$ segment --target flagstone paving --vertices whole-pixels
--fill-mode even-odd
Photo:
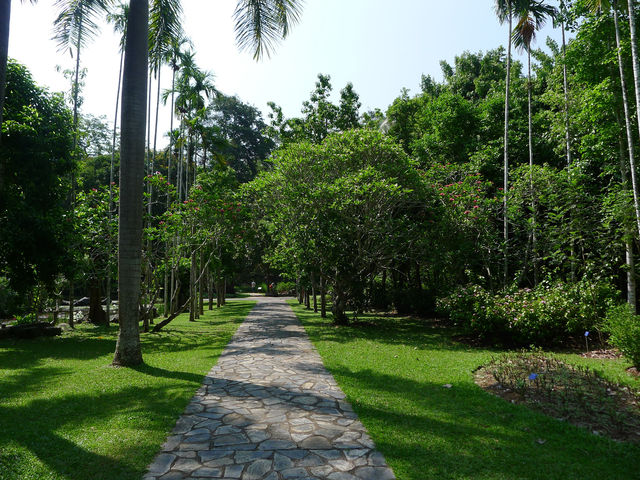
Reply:
[[[263,298],[259,301],[226,348],[179,420],[143,480],[219,479],[243,480],[391,480],[396,478],[378,451],[332,376],[323,366],[321,359],[292,310],[283,300]]]

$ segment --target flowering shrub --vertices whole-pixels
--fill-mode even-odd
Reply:
[[[573,284],[558,282],[553,283],[543,282],[534,289],[522,289],[506,291],[494,294],[477,285],[460,287],[449,296],[438,301],[438,310],[447,315],[452,322],[485,340],[508,345],[548,345],[562,343],[572,336],[583,334],[585,330],[596,330],[609,307],[613,304],[617,295],[615,289],[606,282],[594,282],[584,279]]]

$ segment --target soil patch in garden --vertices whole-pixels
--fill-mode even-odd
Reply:
[[[555,418],[589,430],[594,434],[607,436],[615,440],[640,443],[640,393],[629,388],[606,380],[597,373],[585,367],[568,365],[549,355],[537,353],[504,354],[487,365],[479,368],[475,371],[475,382],[483,389],[512,403],[523,404]]]

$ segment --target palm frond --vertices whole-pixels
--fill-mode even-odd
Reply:
[[[171,49],[172,44],[183,36],[182,23],[182,9],[180,0],[153,0],[150,5],[149,22],[149,32],[150,64],[153,70],[157,71],[161,63],[165,60],[167,51]]]
[[[515,46],[522,50],[529,49],[536,36],[536,32],[544,26],[548,18],[555,18],[557,11],[554,7],[547,5],[541,1],[530,0],[519,5],[519,9],[514,12],[518,15],[518,20],[512,34],[512,39]]]
[[[120,34],[120,48],[122,52],[124,50],[128,15],[129,15],[129,4],[125,3],[121,3],[115,7],[115,10],[110,11],[107,15],[107,21],[112,24],[115,33]]]
[[[78,46],[83,47],[98,34],[99,27],[96,21],[99,17],[108,13],[113,0],[56,0],[55,4],[60,10],[58,16],[54,22],[54,34],[53,39],[57,42],[59,51],[68,49],[71,51]]]
[[[299,21],[302,10],[302,0],[238,0],[234,15],[236,40],[240,50],[253,50],[254,59],[261,59],[264,55],[269,56],[280,39],[284,38],[290,33],[290,28]]]

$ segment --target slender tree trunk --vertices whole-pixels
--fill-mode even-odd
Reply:
[[[315,272],[311,271],[311,284],[312,288],[313,304],[313,310],[316,314],[318,312],[317,299],[317,288],[315,276]]]
[[[320,305],[321,303],[321,316],[322,318],[326,318],[326,297],[325,284],[325,280],[323,275],[320,275],[320,292],[321,300]]]
[[[619,71],[620,77],[627,139],[627,147],[629,156],[631,180],[634,203],[634,209],[638,231],[640,234],[640,202],[638,192],[638,187],[636,175],[634,143],[631,124],[631,117],[629,109],[626,81],[624,73],[624,65],[621,50],[621,44],[617,6],[617,2],[613,1],[613,12],[618,60]],[[640,101],[640,91],[636,83],[636,99]],[[634,75],[636,68],[636,60],[634,57]],[[636,39],[634,34],[632,40]],[[632,26],[631,31],[635,31]]]
[[[563,79],[564,103],[565,138],[567,166],[570,166],[572,162],[571,143],[569,109],[569,95],[567,74],[566,51],[565,26],[563,19],[561,23],[562,35],[562,45],[563,67]]]
[[[189,317],[189,321],[193,322],[196,318],[196,278],[195,274],[196,270],[196,256],[195,251],[191,251],[190,276],[190,292],[191,302],[189,308],[190,313]],[[192,234],[195,232],[192,228]]]
[[[209,310],[213,310],[213,298],[214,292],[213,281],[212,276],[210,272],[207,273],[208,296],[208,308]]]
[[[109,196],[108,209],[109,221],[109,225],[111,225],[113,218],[113,196],[114,176],[115,154],[116,148],[117,128],[120,94],[124,56],[124,49],[120,56],[116,101],[114,116],[110,165]],[[111,271],[112,260],[109,248],[109,254],[107,266],[106,293],[106,316],[109,324],[111,320]],[[111,245],[111,236],[109,239],[109,245]]]
[[[120,328],[113,363],[117,365],[128,366],[142,363],[138,321],[139,317],[142,234],[142,208],[144,165],[144,145],[146,117],[145,107],[148,64],[148,0],[131,0],[130,5],[126,37],[121,121],[120,202],[119,233],[119,306]]]
[[[5,102],[6,80],[6,75],[8,59],[8,50],[10,26],[11,0],[0,0],[0,151],[1,153],[2,135],[3,111]],[[6,165],[6,159],[4,154],[0,153],[0,199],[2,199],[4,194],[4,184]]]
[[[511,48],[512,24],[513,20],[511,11],[508,11],[509,31],[507,53],[507,65],[505,97],[504,124],[504,155],[503,178],[503,216],[504,258],[504,286],[508,281],[508,245],[509,238],[508,223],[508,175],[509,157],[508,153],[509,115],[510,92],[511,70]]]
[[[636,118],[640,120],[640,69],[636,34],[635,17],[635,0],[628,0],[628,7],[632,57],[634,80],[634,89],[636,101]],[[634,203],[636,214],[637,225],[639,234],[640,234],[640,202],[638,192],[638,186],[636,179],[635,160],[631,167],[632,186],[634,191]],[[637,120],[639,132],[640,134],[640,121]],[[614,11],[615,9],[615,2],[614,3]]]
[[[636,313],[637,296],[636,295],[637,289],[635,273],[635,260],[633,254],[633,233],[634,229],[625,225],[625,237],[624,241],[625,245],[626,280],[627,302],[634,313]],[[622,186],[625,190],[629,190],[628,173],[628,165],[625,158],[625,145],[621,135],[618,135],[619,157],[619,162]],[[615,108],[615,117],[620,130],[622,130],[622,122],[619,113],[618,108]]]
[[[70,328],[74,328],[75,324],[74,313],[75,315],[74,306],[74,282],[72,278],[69,282],[69,311],[68,309],[69,317],[68,321]]]
[[[200,315],[204,315],[204,299],[203,294],[204,290],[203,285],[205,279],[201,273],[198,283],[198,294],[199,306],[198,310]],[[202,269],[203,267],[203,255],[201,249],[199,259],[199,268]]]
[[[537,240],[536,209],[533,176],[533,142],[532,119],[532,101],[531,68],[531,50],[530,45],[527,47],[528,65],[528,79],[527,83],[528,97],[528,138],[529,160],[530,171],[529,172],[531,202],[532,236],[532,255],[533,267],[534,285],[538,285],[538,267]]]
[[[77,166],[78,161],[78,139],[79,135],[78,128],[78,102],[79,80],[80,56],[81,48],[80,39],[82,35],[82,11],[80,11],[79,30],[78,39],[76,47],[76,62],[74,78],[73,93],[73,116],[74,138],[74,146],[73,155]],[[75,219],[76,181],[75,169],[71,173],[70,213],[72,220]],[[69,301],[70,307],[69,324],[73,329],[74,325],[74,284],[73,279],[70,281],[69,292],[70,296]]]

